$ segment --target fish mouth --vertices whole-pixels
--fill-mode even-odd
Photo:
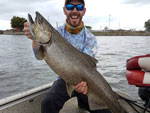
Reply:
[[[39,14],[41,13],[36,12],[36,16],[35,21],[33,19],[31,15],[29,13],[28,15],[29,29],[30,34],[31,32],[32,38],[33,40],[38,43],[42,43],[43,42],[38,42],[38,41],[35,36],[34,27],[38,21],[38,23],[42,29],[44,27],[41,27],[42,23],[42,19],[43,20],[41,15]],[[47,42],[46,41],[46,43],[47,43]]]
[[[29,13],[28,15],[28,19],[29,27],[29,31],[32,36],[32,39],[35,40],[34,31],[33,30],[34,22],[31,15]]]
[[[43,20],[44,22],[44,17],[38,12],[36,12],[36,17],[35,21],[37,21],[39,25],[42,25]]]
[[[30,32],[33,38],[32,39],[36,42],[40,44],[48,44],[49,43],[51,38],[49,37],[51,37],[51,33],[47,32],[47,31],[44,25],[45,25],[46,21],[47,22],[45,18],[38,12],[34,13],[36,14],[35,21],[33,20],[31,15],[29,13],[28,15],[29,29]],[[45,37],[47,38],[44,38]]]
[[[28,16],[28,20],[31,25],[35,23],[34,22],[31,15],[29,13]]]

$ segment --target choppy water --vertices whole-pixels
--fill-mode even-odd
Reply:
[[[40,60],[36,60],[33,55],[31,43],[32,43],[30,39],[29,41],[25,36],[23,36],[22,36],[0,35],[0,98],[3,98],[32,88],[35,87],[54,81],[56,78],[54,72],[49,68],[45,62]],[[137,55],[147,54],[150,53],[150,37],[145,37],[137,36],[139,37],[123,36],[99,36],[97,38],[99,49],[97,56],[97,58],[99,62],[97,66],[99,71],[106,79],[110,84],[113,89],[116,90],[123,91],[127,93],[135,99],[138,99],[137,92],[137,88],[134,86],[128,85],[127,81],[125,77],[126,66],[126,60],[131,57]]]

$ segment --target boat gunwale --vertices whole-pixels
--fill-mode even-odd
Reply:
[[[36,87],[31,89],[17,94],[7,97],[6,97],[2,99],[0,99],[0,109],[3,105],[4,106],[15,101],[25,98],[34,94],[37,94],[39,92],[45,91],[45,90],[50,88],[53,83],[50,83],[42,85],[38,87]]]

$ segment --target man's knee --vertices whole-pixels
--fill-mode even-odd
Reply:
[[[41,106],[44,107],[49,107],[54,106],[54,103],[56,99],[54,95],[55,94],[49,94],[51,95],[47,95],[42,99]]]

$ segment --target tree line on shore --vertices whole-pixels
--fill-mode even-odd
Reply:
[[[24,27],[24,23],[28,21],[24,18],[23,17],[13,16],[13,18],[11,20],[11,26],[13,29],[20,30],[22,31]]]
[[[13,16],[11,20],[11,26],[13,29],[17,29],[15,28],[22,30],[23,30],[24,26],[24,24],[27,20],[24,18],[16,16]],[[150,19],[148,20],[144,23],[145,31],[150,32]],[[92,27],[90,26],[88,26],[86,27],[92,29]]]

